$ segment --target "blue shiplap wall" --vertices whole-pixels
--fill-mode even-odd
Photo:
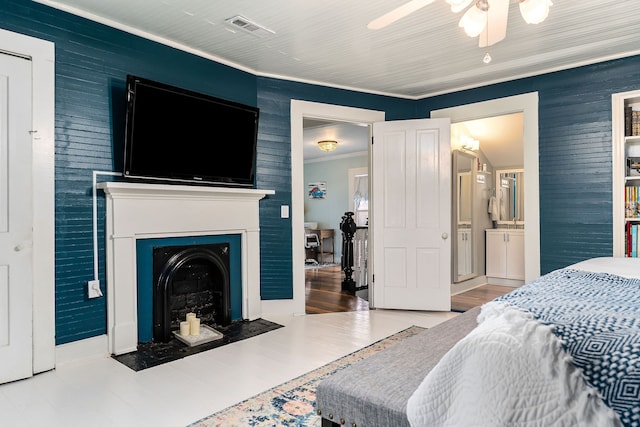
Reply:
[[[416,101],[392,98],[275,79],[261,78],[26,0],[4,0],[0,5],[0,28],[52,41],[56,44],[56,157],[55,162],[56,286],[56,342],[60,344],[103,334],[106,326],[105,299],[87,300],[86,281],[92,278],[91,178],[93,170],[120,171],[122,163],[125,75],[129,73],[259,107],[261,111],[258,148],[257,185],[261,188],[276,189],[276,194],[261,201],[262,299],[292,298],[290,220],[279,219],[280,205],[291,205],[290,131],[289,112],[291,98],[386,111],[388,120],[427,117],[430,110],[533,91],[540,92],[540,186],[542,270],[546,272],[592,256],[611,255],[611,93],[640,88],[640,56]],[[104,288],[104,220],[99,218],[100,278]]]
[[[637,56],[504,83],[421,100],[421,112],[426,116],[431,110],[535,91],[539,91],[539,156],[541,272],[545,273],[591,257],[612,256],[612,186],[611,94],[640,88],[640,57]]]
[[[387,105],[401,117],[405,110],[415,115],[415,102],[303,85],[290,85],[284,82],[261,80],[262,93],[258,104],[257,78],[253,75],[53,9],[28,0],[6,0],[0,3],[0,28],[52,41],[56,44],[55,165],[55,242],[56,246],[55,265],[56,343],[61,344],[106,333],[105,298],[90,300],[86,297],[86,282],[93,278],[91,181],[93,171],[121,171],[125,105],[125,78],[128,73],[251,105],[258,105],[261,109],[258,149],[257,184],[259,188],[276,189],[276,196],[262,201],[261,214],[265,220],[262,225],[263,273],[262,294],[265,299],[292,297],[290,221],[279,219],[280,204],[290,204],[289,101],[291,95],[313,99],[383,109]],[[99,200],[99,237],[100,279],[104,290],[104,200]],[[271,97],[281,83],[287,89]]]
[[[52,41],[56,44],[55,83],[56,98],[55,105],[55,228],[55,265],[56,343],[60,344],[102,334],[106,332],[106,315],[105,298],[89,300],[86,296],[86,282],[93,277],[91,181],[93,170],[108,171],[121,171],[125,105],[125,77],[129,73],[256,106],[256,77],[250,74],[174,49],[26,0],[6,0],[0,3],[0,28]],[[100,278],[104,291],[104,220],[100,218],[99,227],[100,257],[101,261]]]

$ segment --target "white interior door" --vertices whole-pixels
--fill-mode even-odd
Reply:
[[[0,383],[26,378],[32,375],[32,286],[32,179],[31,114],[31,62],[26,59],[0,53],[0,362]]]
[[[373,306],[378,308],[450,311],[451,261],[451,175],[450,119],[423,119],[382,122],[373,125],[374,138],[372,160],[372,218],[373,284],[370,288]]]

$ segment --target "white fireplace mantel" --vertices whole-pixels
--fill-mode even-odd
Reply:
[[[138,342],[137,331],[137,296],[136,239],[231,234],[240,234],[242,245],[241,261],[242,273],[242,319],[254,320],[261,317],[260,278],[259,200],[268,195],[275,194],[273,190],[135,183],[123,182],[105,182],[97,185],[106,193],[106,227],[107,331],[110,354],[122,354],[136,350]]]

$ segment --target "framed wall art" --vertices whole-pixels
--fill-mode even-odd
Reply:
[[[326,182],[313,182],[308,184],[308,199],[326,199]]]

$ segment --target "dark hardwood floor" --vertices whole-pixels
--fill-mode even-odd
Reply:
[[[306,314],[318,314],[323,313],[368,310],[370,306],[366,300],[341,291],[341,283],[343,276],[340,265],[310,269],[305,270]],[[489,301],[514,289],[509,287],[487,284],[463,293],[452,296],[451,303],[452,311],[464,311]]]
[[[341,282],[343,278],[343,273],[339,265],[327,267],[308,269],[305,270],[306,314],[313,314],[365,310],[369,309],[368,301],[341,291]]]
[[[497,297],[505,294],[515,289],[515,288],[506,286],[486,284],[477,288],[455,295],[451,297],[451,310],[453,311],[464,312],[474,307],[479,306]]]

